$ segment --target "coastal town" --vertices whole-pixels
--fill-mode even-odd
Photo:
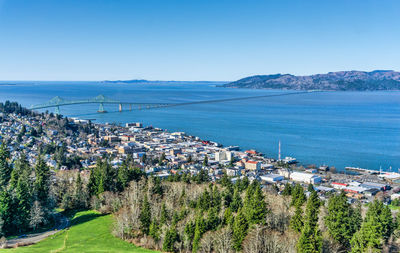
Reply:
[[[287,184],[300,183],[305,189],[312,184],[322,200],[334,192],[345,191],[348,198],[349,203],[360,201],[366,204],[375,198],[379,198],[388,204],[399,198],[400,173],[371,171],[354,168],[348,168],[348,173],[343,173],[332,167],[325,165],[318,166],[312,165],[304,167],[298,164],[295,158],[287,157],[276,159],[271,158],[254,150],[242,150],[237,146],[224,147],[220,144],[181,132],[170,132],[166,130],[149,126],[144,126],[140,123],[128,123],[123,126],[112,124],[95,124],[90,121],[76,118],[68,118],[57,115],[45,113],[4,113],[0,114],[0,142],[7,144],[10,149],[12,158],[16,159],[21,151],[26,154],[29,163],[34,164],[40,153],[52,171],[80,170],[82,174],[89,174],[91,168],[95,167],[98,158],[108,158],[113,167],[117,167],[128,157],[133,159],[138,168],[148,175],[165,179],[174,175],[185,174],[197,175],[201,172],[206,172],[212,182],[216,182],[225,175],[229,177],[232,182],[245,177],[250,181],[257,180],[265,187],[274,187],[278,192],[282,192]],[[64,157],[62,162],[60,156]]]

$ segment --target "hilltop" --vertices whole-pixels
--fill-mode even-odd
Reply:
[[[238,88],[267,89],[280,89],[303,90],[324,90],[347,91],[362,91],[385,90],[400,90],[400,72],[396,72],[391,70],[376,70],[371,72],[357,71],[350,71],[330,72],[326,74],[318,74],[306,76],[297,76],[289,74],[257,75],[248,77],[223,85],[223,87]]]

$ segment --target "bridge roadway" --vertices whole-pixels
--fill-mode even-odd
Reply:
[[[119,106],[118,111],[121,112],[123,108],[121,107],[124,105],[129,105],[129,110],[132,110],[132,106],[137,106],[139,110],[144,109],[162,108],[167,107],[181,106],[212,103],[225,102],[245,100],[254,99],[266,98],[271,97],[279,97],[292,95],[296,95],[307,94],[313,92],[323,92],[318,90],[312,91],[301,91],[286,93],[272,94],[256,96],[241,97],[221,99],[208,100],[188,102],[178,103],[150,103],[128,102],[124,102],[115,100],[108,98],[103,95],[100,95],[94,98],[77,100],[66,100],[58,96],[45,103],[31,106],[31,109],[41,109],[55,107],[58,115],[60,106],[81,104],[87,104],[94,103],[99,104],[99,108],[98,112],[102,113],[105,112],[104,108],[104,104],[118,104]]]

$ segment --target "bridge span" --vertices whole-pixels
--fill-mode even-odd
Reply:
[[[202,104],[224,102],[238,101],[241,100],[258,99],[272,97],[279,97],[283,96],[296,95],[307,94],[317,92],[324,92],[319,90],[313,90],[311,91],[298,91],[264,95],[243,97],[239,97],[219,99],[198,101],[185,102],[179,103],[151,103],[129,102],[123,102],[105,97],[104,95],[99,95],[93,98],[76,100],[67,100],[57,96],[45,103],[31,106],[30,109],[41,109],[55,107],[55,112],[59,115],[60,111],[59,107],[68,105],[85,104],[99,104],[99,108],[97,112],[101,113],[105,113],[104,104],[118,104],[118,111],[122,113],[123,105],[128,105],[130,110],[136,107],[137,110],[145,109],[149,109],[165,107],[184,106],[189,105]]]
[[[106,97],[103,95],[99,95],[95,97],[87,99],[69,100],[57,96],[45,103],[31,106],[30,109],[42,109],[55,107],[55,111],[58,115],[60,112],[60,106],[72,105],[85,104],[99,104],[98,113],[105,113],[104,104],[117,104],[120,112],[123,110],[123,105],[128,105],[130,110],[136,107],[138,110],[144,109],[148,109],[152,108],[169,106],[174,105],[169,103],[151,103],[129,102],[123,102]]]

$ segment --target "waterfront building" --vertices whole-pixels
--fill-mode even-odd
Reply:
[[[285,179],[284,178],[282,175],[274,174],[266,174],[261,176],[260,175],[260,179],[266,182],[271,183],[276,183],[281,181]]]
[[[321,177],[314,174],[298,172],[294,172],[290,174],[290,179],[294,181],[302,182],[310,184],[316,184],[321,182],[322,180],[322,178]]]

